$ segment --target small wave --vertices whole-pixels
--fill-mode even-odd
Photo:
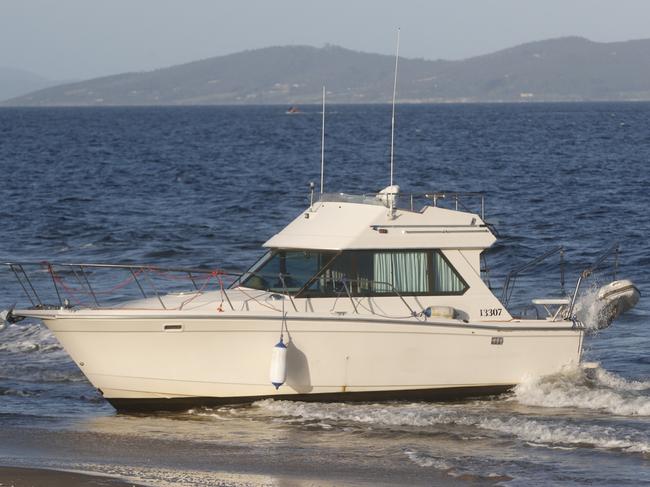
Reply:
[[[589,446],[601,449],[612,449],[635,453],[650,453],[650,442],[643,438],[634,438],[635,434],[631,432],[625,432],[615,428],[581,425],[577,426],[567,425],[551,425],[540,421],[524,419],[516,416],[506,420],[498,418],[486,419],[481,421],[476,425],[482,428],[511,435],[535,445],[552,445]]]
[[[580,367],[573,367],[564,370],[558,374],[530,380],[522,383],[515,388],[513,399],[522,404],[530,406],[538,406],[552,408],[576,408],[594,410],[622,416],[650,416],[650,396],[642,393],[650,388],[650,382],[628,381],[599,367],[586,371]]]
[[[270,399],[254,402],[254,406],[261,408],[268,412],[300,419],[306,421],[331,421],[360,423],[373,425],[394,426],[428,426],[436,424],[449,424],[455,421],[452,410],[440,406],[429,404],[405,404],[401,405],[357,404],[353,405],[338,403],[308,403],[288,401],[278,401]]]
[[[372,427],[393,427],[397,426],[420,427],[428,427],[442,425],[454,425],[468,427],[476,427],[503,435],[512,436],[529,443],[550,446],[590,446],[595,448],[612,449],[636,453],[650,453],[650,443],[646,437],[633,430],[625,431],[620,428],[612,428],[594,425],[568,425],[554,418],[550,422],[531,419],[518,415],[501,418],[498,413],[481,408],[474,410],[464,407],[442,406],[423,403],[379,405],[381,404],[307,403],[287,401],[277,401],[269,399],[257,402],[253,405],[268,412],[298,419],[303,422],[350,422],[366,424]]]
[[[33,391],[19,389],[7,388],[0,387],[0,396],[8,396],[25,397],[29,397],[36,396],[40,393]]]
[[[650,390],[650,381],[641,381],[627,380],[603,369],[599,367],[595,371],[595,376],[598,382],[613,389],[624,391],[639,391]]]
[[[38,343],[32,341],[26,340],[24,341],[9,342],[0,344],[0,351],[17,352],[26,353],[30,353],[39,351],[41,347]]]
[[[43,325],[33,323],[21,324],[11,324],[4,329],[0,343],[0,352],[19,353],[32,353],[36,352],[43,353],[62,352],[63,349],[52,333]]]
[[[203,417],[207,417],[215,419],[221,421],[230,421],[234,418],[229,418],[223,414],[220,414],[216,411],[210,408],[194,408],[187,411],[187,414],[194,416]]]
[[[453,466],[447,460],[429,455],[424,453],[408,449],[403,452],[411,461],[419,466],[424,467],[432,467],[439,470],[449,470],[453,468]]]
[[[430,467],[441,471],[452,477],[460,478],[465,481],[482,480],[489,482],[490,484],[494,484],[514,480],[510,476],[498,473],[490,473],[486,475],[474,473],[470,471],[464,461],[462,465],[454,465],[450,459],[437,457],[430,454],[411,449],[405,449],[404,453],[410,461],[421,467]],[[453,463],[460,463],[459,459],[455,458]]]

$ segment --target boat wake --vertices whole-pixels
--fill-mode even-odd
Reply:
[[[399,404],[344,404],[305,403],[286,401],[262,400],[254,406],[289,422],[318,423],[342,427],[349,427],[355,424],[375,429],[384,428],[393,430],[415,427],[419,429],[419,433],[442,434],[453,432],[467,438],[477,439],[487,436],[502,438],[513,437],[529,445],[553,447],[585,447],[601,449],[611,449],[633,453],[650,453],[650,435],[644,430],[624,426],[612,427],[590,422],[577,422],[573,419],[524,414],[502,408],[503,402],[475,401],[470,403],[446,405],[423,403]]]
[[[548,408],[576,408],[601,412],[619,416],[650,416],[650,382],[644,381],[630,381],[618,376],[599,367],[592,369],[584,369],[580,367],[568,368],[557,374],[527,381],[517,386],[511,399],[527,406],[538,406]]]
[[[272,421],[313,426],[328,425],[323,429],[359,428],[363,429],[408,431],[416,427],[419,433],[460,436],[464,439],[478,439],[488,437],[516,439],[528,445],[555,448],[590,448],[650,454],[650,438],[645,419],[650,416],[650,382],[627,380],[601,368],[587,369],[575,367],[558,374],[522,383],[510,394],[499,400],[482,400],[459,403],[433,403],[335,404],[266,400],[254,403],[254,407],[263,414],[272,416]],[[612,415],[622,419],[613,421]]]

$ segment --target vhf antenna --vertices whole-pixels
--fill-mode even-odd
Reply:
[[[325,86],[323,86],[322,93],[322,116],[321,151],[321,171],[320,192],[322,196],[324,189],[324,154],[325,132],[325,96],[326,94],[325,90]]]
[[[397,41],[395,61],[394,80],[392,106],[391,131],[390,161],[390,186],[393,186],[394,174],[394,141],[395,119],[396,88],[397,86],[398,64],[399,55],[400,35],[400,28],[397,28]]]

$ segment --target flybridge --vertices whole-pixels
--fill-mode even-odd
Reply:
[[[270,248],[336,250],[389,248],[394,249],[484,249],[490,247],[497,239],[483,219],[485,209],[484,198],[481,193],[448,193],[438,192],[424,195],[406,195],[382,193],[370,195],[325,194],[285,228],[266,242],[264,246]],[[478,214],[469,210],[473,198]]]
[[[471,213],[478,213],[481,219],[485,221],[485,194],[481,192],[467,192],[440,191],[425,193],[395,193],[395,209],[410,211],[421,211],[427,206],[446,208]],[[382,206],[386,206],[386,202],[380,197],[381,193],[375,193],[356,195],[344,193],[324,193],[319,197],[319,202],[342,202]]]

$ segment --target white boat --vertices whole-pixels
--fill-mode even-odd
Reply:
[[[218,270],[164,269],[147,265],[7,263],[32,305],[3,312],[2,318],[10,323],[26,318],[39,319],[51,330],[88,379],[117,410],[168,410],[200,405],[247,402],[263,398],[327,401],[454,398],[504,392],[530,377],[549,375],[580,361],[585,328],[574,312],[580,284],[595,267],[582,272],[573,295],[533,300],[546,316],[529,318],[512,314],[506,306],[511,292],[511,272],[500,301],[482,278],[481,256],[497,239],[484,217],[484,200],[482,194],[434,193],[423,195],[426,204],[416,209],[417,196],[401,197],[399,186],[393,185],[393,138],[397,76],[397,55],[392,116],[390,187],[368,196],[323,193],[325,91],[323,87],[323,126],[321,154],[321,198],[312,203],[285,228],[265,243],[269,253],[226,287],[224,280],[232,274]],[[638,290],[630,283],[602,294],[609,308],[606,324],[638,301]],[[164,293],[156,278],[184,274],[195,288],[187,292]],[[107,293],[129,285],[136,286],[144,298],[100,306]],[[105,269],[127,272],[127,280],[109,289],[97,287],[96,276]],[[50,279],[58,305],[49,305],[39,288]],[[479,196],[479,212],[466,211],[463,198]],[[30,277],[29,268],[44,271]],[[439,206],[451,200],[453,208]]]
[[[51,278],[60,303],[51,307],[42,302],[23,264],[9,264],[35,305],[5,312],[5,319],[39,318],[52,332],[89,380],[117,410],[167,410],[269,398],[326,401],[453,398],[503,392],[530,377],[550,374],[580,361],[585,327],[573,314],[574,298],[537,299],[535,304],[548,310],[547,317],[515,317],[487,286],[481,275],[481,253],[495,242],[495,236],[481,214],[438,206],[443,194],[430,194],[423,208],[400,207],[399,188],[395,186],[373,196],[325,194],[264,244],[269,253],[226,288],[223,282],[228,273],[208,272],[205,279],[220,285],[208,291],[199,271],[133,266],[70,265],[39,264]],[[98,304],[100,292],[90,284],[93,272],[108,268],[126,269],[146,297],[105,307]],[[145,293],[146,273],[184,272],[198,288],[184,293]],[[71,305],[82,293],[95,299],[92,306]],[[624,292],[628,307],[636,301]],[[639,291],[627,280],[625,290]],[[462,196],[452,194],[457,206]],[[276,350],[280,341],[286,350]]]

